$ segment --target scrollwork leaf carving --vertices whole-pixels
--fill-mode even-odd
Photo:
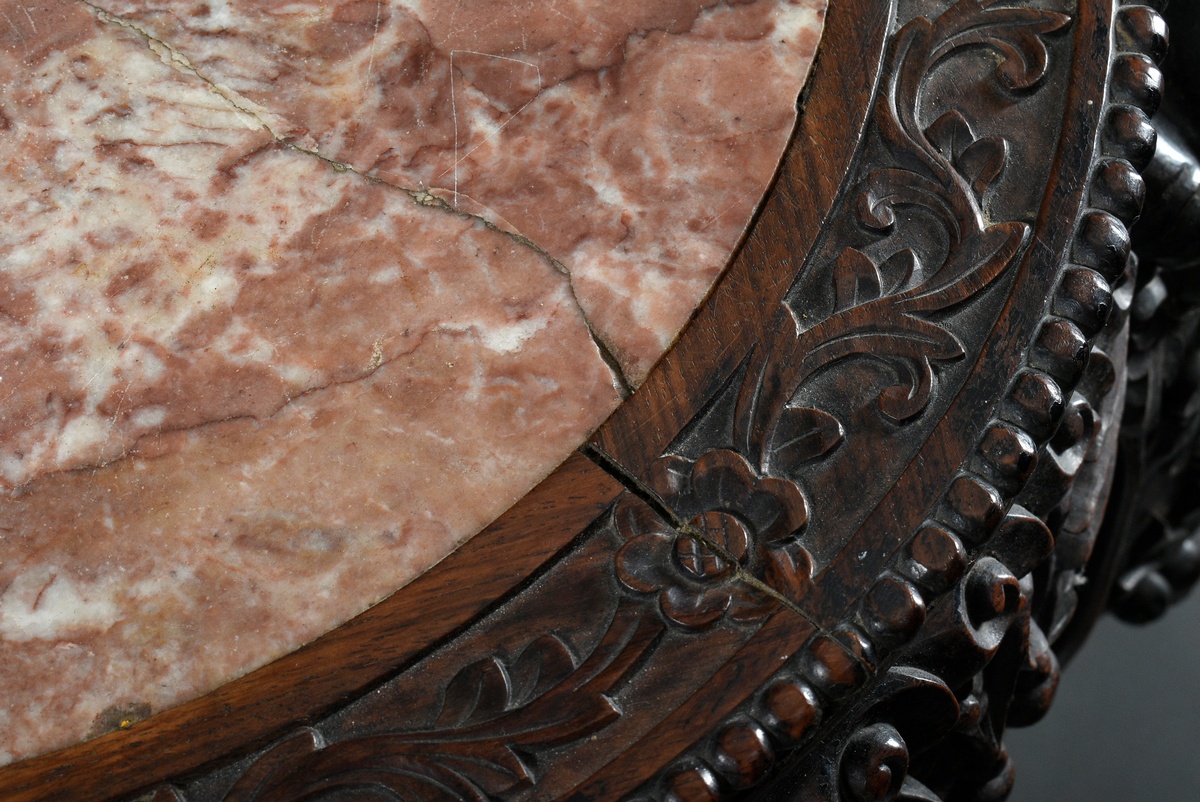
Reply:
[[[954,161],[926,136],[918,120],[918,103],[921,87],[935,68],[963,48],[982,46],[994,49],[1002,56],[994,75],[1010,91],[1030,90],[1044,78],[1048,63],[1048,52],[1043,37],[1066,26],[1070,18],[1057,12],[1026,8],[996,7],[994,0],[962,0],[933,20],[920,16],[904,26],[895,39],[891,86],[878,118],[882,139],[905,169],[918,170],[944,189],[944,199],[951,203],[959,230],[977,229],[983,217],[976,201],[965,189],[975,183],[959,173]]]
[[[1006,87],[1013,90],[1027,90],[1035,86],[1045,75],[1048,62],[1048,51],[1041,37],[1065,26],[1069,21],[1069,17],[1061,13],[1023,8],[997,7],[999,0],[975,0],[958,4],[940,17],[938,22],[954,32],[954,36],[947,36],[941,46],[934,51],[934,63],[946,52],[974,44],[987,44],[997,49],[1003,57],[994,74]]]
[[[958,155],[955,163],[961,174],[969,181],[976,196],[981,198],[985,192],[1000,176],[1007,160],[1008,142],[999,137],[989,136],[975,141]]]
[[[536,639],[522,652],[510,667],[494,655],[467,666],[448,683],[441,712],[435,724],[440,727],[460,727],[468,723],[486,721],[525,704],[543,694],[572,672],[574,668],[570,653],[558,638],[548,635]]]
[[[811,407],[788,407],[781,415],[781,425],[777,431],[789,433],[786,439],[773,445],[771,464],[777,471],[785,475],[792,474],[805,464],[830,453],[843,441],[844,432],[841,424],[833,415]]]
[[[919,17],[906,24],[894,38],[875,115],[881,141],[894,157],[888,166],[868,171],[859,183],[854,209],[859,223],[874,234],[890,236],[901,223],[900,208],[918,209],[945,233],[939,262],[926,272],[914,248],[903,246],[878,262],[867,247],[842,247],[830,266],[835,301],[830,316],[812,323],[787,306],[770,335],[751,356],[735,412],[735,446],[763,471],[772,465],[794,469],[799,461],[777,453],[775,429],[807,423],[787,412],[798,389],[813,375],[851,357],[867,357],[887,363],[896,372],[896,383],[880,391],[878,406],[884,416],[900,424],[919,415],[928,406],[935,386],[934,363],[960,359],[965,349],[953,331],[935,317],[966,303],[994,283],[1016,261],[1028,245],[1029,225],[1018,220],[988,225],[981,205],[984,195],[1003,173],[1008,157],[1008,143],[999,136],[979,136],[960,110],[948,110],[926,127],[919,120],[921,89],[934,69],[962,49],[985,47],[1000,55],[996,76],[1008,91],[1031,89],[1046,74],[1048,53],[1043,37],[1065,26],[1070,18],[1056,12],[1026,8],[999,7],[988,0],[962,0],[934,19]],[[785,434],[787,442],[806,436]]]
[[[977,138],[969,123],[957,109],[945,113],[925,129],[925,136],[969,183],[977,198],[982,198],[983,194],[1001,174],[1007,161],[1008,145],[1004,139],[994,136]]]
[[[303,729],[266,750],[236,782],[224,798],[226,802],[281,802],[299,800],[339,799],[349,792],[386,798],[483,801],[533,784],[536,779],[534,752],[581,739],[610,724],[622,714],[609,692],[652,646],[663,625],[628,608],[620,608],[603,636],[587,657],[578,663],[562,641],[550,634],[535,639],[512,660],[493,655],[465,666],[447,685],[441,711],[428,729],[379,732],[327,745],[317,730]]]
[[[880,297],[881,293],[881,283],[880,272],[870,258],[856,248],[846,248],[838,258],[833,274],[835,295],[835,311],[842,311]]]
[[[1007,222],[993,225],[980,232],[973,243],[970,255],[953,253],[942,268],[924,285],[903,295],[902,311],[914,313],[929,313],[947,311],[964,302],[987,287],[1000,276],[1003,271],[1013,263],[1025,246],[1029,232],[1029,225],[1018,222]]]

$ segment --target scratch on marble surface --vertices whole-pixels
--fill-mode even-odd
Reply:
[[[104,22],[129,30],[144,40],[148,48],[172,67],[184,74],[201,80],[217,95],[239,112],[250,117],[277,140],[282,140],[262,118],[260,114],[251,108],[252,104],[199,72],[184,54],[143,27],[132,21],[115,14],[87,0],[76,0],[90,9]]]
[[[454,203],[449,203],[427,191],[402,186],[361,171],[350,164],[333,159],[312,148],[304,147],[276,132],[263,116],[268,110],[257,110],[254,103],[199,71],[188,57],[141,25],[115,14],[88,0],[76,0],[90,9],[103,21],[131,31],[144,40],[149,48],[161,57],[166,53],[170,64],[181,72],[205,83],[217,95],[239,112],[252,118],[279,145],[288,150],[320,160],[336,171],[351,173],[369,182],[404,193],[420,206],[436,208],[480,222],[488,228],[535,252],[566,277],[571,299],[603,361],[613,375],[614,386],[623,397],[628,397],[633,389],[633,384],[611,346],[601,337],[579,300],[570,270],[561,262],[524,235],[505,229],[482,215],[458,209],[458,165],[515,119],[537,96],[537,92],[497,128],[459,158],[458,153],[457,106],[454,99],[454,74],[453,61],[455,53],[463,53],[518,63],[535,69],[540,93],[542,86],[541,69],[536,65],[519,59],[467,49],[450,51],[451,104],[455,122]]]
[[[79,597],[102,604],[109,595],[93,576],[145,590],[117,596],[119,626],[65,634],[72,640],[3,641],[0,764],[84,737],[99,713],[114,727],[130,718],[117,708],[141,702],[160,710],[202,693],[335,626],[422,572],[527,491],[618,403],[615,352],[626,376],[643,377],[727,262],[792,128],[796,90],[819,27],[820,0],[609,0],[597,4],[376,0],[267,4],[246,0],[189,5],[179,0],[55,0],[47,6],[0,0],[0,23],[20,26],[0,46],[7,74],[29,77],[4,86],[12,146],[1,178],[34,189],[10,208],[0,245],[0,346],[7,349],[1,394],[23,388],[5,409],[33,415],[36,427],[0,415],[0,539],[0,605],[16,573],[58,569],[34,616]],[[101,362],[115,366],[88,392],[79,389]],[[419,351],[384,364],[424,335]],[[116,451],[148,432],[125,460]],[[452,49],[455,103],[448,104]]]
[[[377,39],[382,17],[383,0],[376,0],[376,10],[374,23],[369,50],[369,56],[366,69],[365,84],[369,85],[373,77],[373,72]]]
[[[534,63],[506,56],[467,49],[450,49],[449,57],[450,98],[454,131],[453,159],[452,166],[434,177],[435,181],[449,172],[453,172],[454,205],[456,209],[459,193],[459,165],[477,150],[495,137],[537,98],[544,87],[540,67]],[[460,150],[454,61],[456,54],[467,54],[516,63],[533,68],[536,72],[538,86],[533,96],[512,113],[506,120],[460,157]]]
[[[36,33],[38,32],[37,27],[31,14],[26,6],[20,5],[21,9],[24,14],[28,20],[30,24],[31,29]]]

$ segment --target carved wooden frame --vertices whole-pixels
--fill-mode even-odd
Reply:
[[[1165,30],[1151,9],[1099,0],[833,0],[801,120],[776,184],[720,285],[644,385],[576,454],[504,516],[435,568],[381,604],[309,646],[201,699],[86,743],[0,769],[0,797],[11,800],[120,798],[143,793],[164,800],[457,799],[725,799],[762,786],[769,798],[878,799],[1003,798],[1013,775],[1002,744],[1004,726],[1036,720],[1051,698],[1058,668],[1050,645],[1071,622],[1074,578],[1086,565],[1107,494],[1118,417],[1131,269],[1126,226],[1141,209],[1143,168],[1155,148],[1148,116],[1158,101]]]

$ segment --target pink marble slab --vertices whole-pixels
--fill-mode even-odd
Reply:
[[[355,0],[344,2],[0,0],[0,699],[0,764],[42,753],[204,693],[330,630],[412,579],[503,512],[570,453],[662,355],[722,270],[771,178],[795,121],[796,100],[818,45],[825,0],[560,0]]]

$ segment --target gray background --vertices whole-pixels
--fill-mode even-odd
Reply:
[[[1018,772],[1011,802],[1200,802],[1200,591],[1198,587],[1190,599],[1150,626],[1132,627],[1110,617],[1103,618],[1063,676],[1056,699],[1045,719],[1031,728],[1011,731],[1005,735]],[[1179,96],[1181,117],[1191,124],[1189,145],[1200,146],[1200,0],[1173,0],[1166,8],[1172,46],[1167,72],[1167,93]]]
[[[1132,627],[1108,615],[1102,619],[1073,662],[1063,672],[1056,698],[1047,716],[1031,728],[1010,730],[1005,738],[1017,767],[1017,781],[1009,802],[1200,802],[1200,587],[1191,597],[1153,624]]]

